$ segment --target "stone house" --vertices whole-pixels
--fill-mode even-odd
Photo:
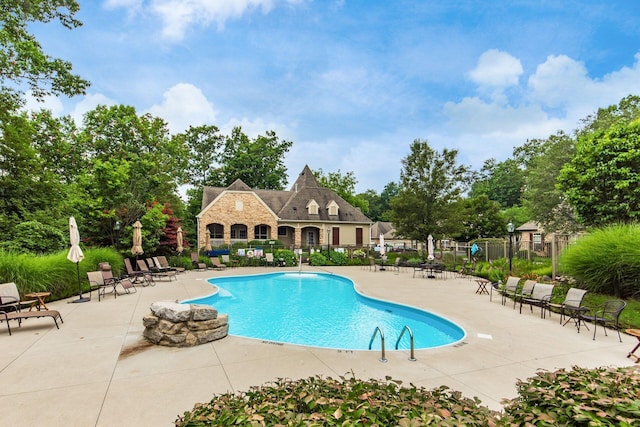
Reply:
[[[309,167],[305,166],[290,190],[267,190],[250,188],[242,181],[238,179],[228,187],[205,187],[203,191],[202,210],[197,216],[198,248],[203,249],[241,242],[246,243],[252,240],[279,240],[288,248],[322,247],[328,244],[332,247],[354,246],[365,247],[371,245],[370,230],[372,221],[359,210],[351,205],[331,190],[320,186]]]

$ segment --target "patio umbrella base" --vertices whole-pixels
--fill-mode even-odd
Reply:
[[[87,298],[81,297],[73,301],[71,302],[73,303],[82,303],[91,301]]]

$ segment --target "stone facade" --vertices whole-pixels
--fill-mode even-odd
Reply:
[[[203,191],[202,210],[197,216],[198,224],[197,246],[199,249],[255,240],[280,240],[285,246],[293,248],[310,247],[321,245],[342,246],[369,246],[371,242],[370,236],[371,220],[358,209],[351,205],[332,190],[321,187],[310,168],[306,165],[290,190],[274,190],[251,188],[238,179],[228,187],[205,187]]]
[[[188,347],[202,344],[226,337],[228,333],[228,314],[218,314],[217,310],[207,305],[189,304],[182,304],[175,302],[156,302],[151,305],[151,313],[143,318],[144,331],[142,335],[154,344],[176,347]]]
[[[208,224],[216,223],[221,224],[224,228],[223,238],[225,242],[231,242],[231,226],[237,223],[241,223],[247,226],[248,239],[253,239],[254,227],[258,225],[266,225],[270,227],[272,240],[277,238],[278,220],[274,212],[269,209],[255,193],[251,192],[240,192],[230,191],[222,194],[220,196],[211,207],[202,214],[199,221],[199,236],[206,236],[206,228]],[[202,242],[199,247],[203,247],[207,244]]]

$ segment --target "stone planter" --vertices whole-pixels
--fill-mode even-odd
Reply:
[[[206,343],[226,337],[228,333],[228,314],[218,314],[217,310],[208,305],[192,304],[182,304],[175,302],[156,302],[151,305],[151,313],[143,318],[144,331],[142,335],[154,344],[176,347],[189,347]]]

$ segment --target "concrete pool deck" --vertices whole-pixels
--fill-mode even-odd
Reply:
[[[633,360],[625,357],[637,339],[623,334],[622,344],[613,330],[606,337],[600,327],[594,342],[591,330],[578,333],[572,324],[561,327],[557,313],[542,320],[538,310],[513,310],[513,304],[503,306],[499,298],[476,294],[477,283],[467,278],[430,279],[412,278],[413,270],[375,272],[357,267],[312,268],[304,265],[303,271],[326,271],[350,277],[360,291],[366,295],[426,309],[456,322],[466,330],[467,336],[458,344],[434,349],[416,350],[416,362],[409,361],[409,351],[391,351],[395,343],[387,341],[386,363],[380,363],[380,341],[376,340],[372,351],[345,351],[278,344],[231,336],[194,348],[171,348],[148,345],[142,337],[142,319],[153,302],[199,297],[213,292],[206,279],[223,275],[253,274],[289,270],[270,267],[228,269],[224,271],[193,271],[178,275],[175,281],[158,281],[155,287],[138,288],[137,293],[106,298],[99,302],[96,294],[91,302],[70,304],[76,297],[46,305],[61,312],[64,322],[57,331],[51,319],[27,319],[20,328],[12,323],[13,336],[9,336],[5,324],[0,322],[0,410],[6,425],[87,426],[171,426],[177,417],[199,402],[207,402],[217,393],[244,391],[279,378],[299,379],[317,375],[335,378],[352,375],[364,379],[389,377],[429,389],[445,385],[469,397],[477,396],[484,405],[500,411],[502,399],[516,397],[516,381],[533,376],[537,369],[633,365]]]

